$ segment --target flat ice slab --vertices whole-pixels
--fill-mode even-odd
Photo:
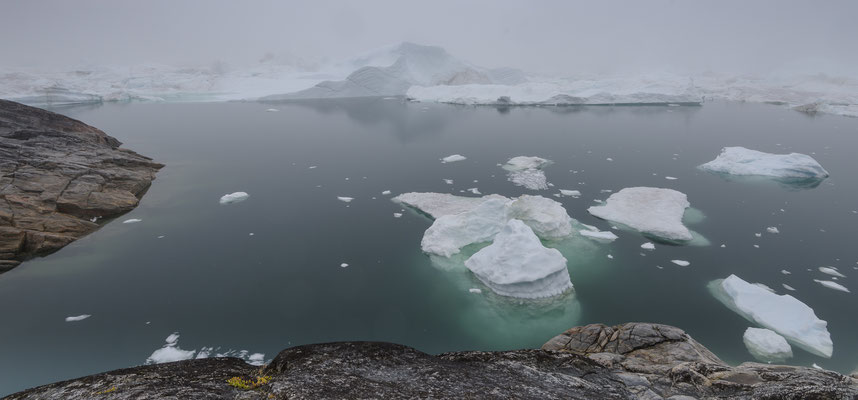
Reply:
[[[491,241],[495,236],[502,229],[509,219],[509,200],[489,199],[471,210],[459,214],[445,215],[437,218],[424,234],[421,244],[422,250],[427,253],[447,257],[459,253],[461,248],[471,244]]]
[[[225,195],[220,198],[220,203],[222,205],[235,203],[243,201],[249,198],[249,194],[245,192],[236,192],[229,194]]]
[[[714,296],[728,307],[750,321],[772,330],[783,336],[796,345],[812,353],[825,357],[830,358],[833,352],[833,343],[827,328],[827,322],[818,318],[810,307],[790,295],[779,295],[761,286],[749,283],[734,275],[730,275],[727,279],[713,281],[710,286]]]
[[[88,318],[92,315],[84,314],[83,315],[73,316],[69,316],[65,318],[66,323],[67,322],[75,322],[83,320]]]
[[[583,229],[578,232],[583,236],[591,238],[596,239],[607,241],[613,241],[618,238],[613,232],[607,231],[601,231],[595,230]]]
[[[509,160],[502,167],[508,171],[508,179],[515,184],[533,190],[546,190],[549,186],[543,168],[550,164],[550,160],[545,159],[538,157],[518,156]]]
[[[419,192],[410,192],[396,196],[392,200],[416,209],[426,214],[432,218],[436,219],[446,215],[453,215],[472,210],[484,202],[490,199],[496,199],[509,200],[508,198],[494,194],[481,197],[471,197],[457,196],[445,193]]]
[[[588,212],[596,217],[623,224],[644,234],[671,241],[690,241],[693,237],[691,232],[683,225],[682,220],[685,211],[690,205],[685,194],[671,189],[644,187],[623,188],[609,197],[604,205],[588,207]]]
[[[508,221],[495,238],[492,244],[482,249],[465,261],[465,266],[469,269],[485,284],[499,295],[522,298],[541,298],[561,294],[573,287],[566,266],[567,261],[558,250],[544,247],[531,228],[519,220],[513,219]]]
[[[708,171],[732,175],[747,176],[763,176],[791,180],[822,180],[828,177],[829,173],[814,159],[807,155],[798,153],[782,154],[773,154],[752,150],[742,147],[725,147],[716,159],[701,165],[700,168]]]
[[[784,337],[771,330],[758,328],[748,327],[743,335],[743,341],[751,355],[758,360],[765,362],[778,362],[783,361],[793,356],[791,347]]]
[[[448,163],[466,160],[466,157],[458,154],[454,154],[443,158],[441,159],[442,163]]]

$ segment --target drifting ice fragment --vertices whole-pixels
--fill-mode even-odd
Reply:
[[[469,291],[471,293],[479,294],[482,293],[481,289],[477,288],[470,288]]]
[[[645,243],[643,243],[640,247],[644,249],[650,250],[654,250],[655,249],[655,245],[653,243],[649,242]]]
[[[515,184],[533,190],[544,190],[549,188],[547,179],[542,169],[552,161],[538,157],[517,156],[511,159],[502,167],[508,171],[508,179]]]
[[[512,218],[496,236],[492,244],[482,249],[465,261],[465,265],[485,284],[499,295],[522,298],[541,298],[560,294],[572,288],[572,284],[566,266],[567,261],[558,250],[544,247],[532,230],[521,221]]]
[[[580,197],[581,195],[580,191],[576,190],[572,190],[560,189],[560,194],[564,196],[576,197]]]
[[[826,321],[820,320],[810,307],[790,295],[779,295],[758,286],[749,283],[734,275],[730,275],[727,279],[713,281],[709,286],[714,296],[729,308],[749,320],[778,333],[794,344],[820,356],[830,358],[833,352],[833,345],[827,327]]]
[[[349,266],[349,264],[345,263],[341,263],[340,266],[341,268],[345,268]]]
[[[245,192],[236,192],[229,194],[225,195],[220,198],[220,203],[222,205],[235,203],[243,201],[249,198],[249,194]]]
[[[350,202],[355,199],[351,197],[337,197],[337,199],[343,202],[349,203]]]
[[[142,221],[142,219],[131,218],[133,219],[128,219],[122,222],[124,224],[126,224],[137,223]]]
[[[396,196],[392,200],[416,209],[435,219],[447,215],[451,215],[473,210],[477,206],[490,199],[510,200],[509,198],[494,194],[481,197],[469,197],[457,196],[445,193],[425,193],[411,192]]]
[[[850,291],[844,286],[832,281],[826,281],[822,280],[814,279],[814,282],[816,282],[826,287],[831,289],[849,293]]]
[[[818,270],[823,273],[834,276],[844,278],[847,277],[835,269],[837,268],[829,267],[819,267]]]
[[[780,233],[777,227],[768,227],[767,230],[767,232],[774,234],[776,234]]]
[[[454,154],[443,158],[441,159],[442,163],[449,163],[453,162],[466,160],[466,157],[463,156],[458,154]]]
[[[682,220],[685,211],[690,205],[685,194],[671,189],[644,187],[634,187],[623,189],[611,195],[603,206],[593,206],[588,208],[588,212],[597,217],[626,225],[644,234],[671,241],[689,241],[693,239],[692,233],[683,225]]]
[[[618,238],[614,233],[609,231],[587,230],[579,230],[579,233],[583,236],[591,238],[603,240],[610,241],[616,240]]]
[[[725,147],[715,160],[702,164],[700,168],[712,172],[742,176],[764,176],[784,180],[788,183],[802,183],[806,181],[821,181],[828,177],[829,173],[815,160],[810,156],[798,153],[784,154],[771,154],[748,149],[743,147]]]
[[[83,320],[90,317],[92,315],[85,314],[84,315],[72,316],[66,317],[65,320],[67,322],[74,322]]]
[[[684,260],[680,260],[676,259],[678,260],[671,260],[671,262],[677,265],[682,266],[689,266],[690,264],[690,262]]]
[[[743,336],[743,341],[751,355],[760,361],[769,362],[778,362],[783,361],[793,356],[791,348],[785,338],[771,330],[758,328],[748,327]]]
[[[382,192],[382,195],[390,195],[391,193],[391,191],[390,190],[386,190]]]
[[[509,219],[508,214],[508,200],[493,198],[483,202],[472,210],[458,214],[446,215],[436,219],[434,223],[426,231],[421,243],[421,248],[427,253],[448,257],[459,252],[462,247],[470,244],[490,241],[503,227]]]

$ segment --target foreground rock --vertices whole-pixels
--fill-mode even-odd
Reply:
[[[100,226],[91,219],[115,217],[136,207],[162,165],[129,150],[119,148],[121,143],[98,129],[62,115],[0,99],[0,211],[0,273],[17,266],[21,261],[37,256],[46,255],[95,230]]]
[[[597,324],[574,328],[550,340],[542,349],[499,352],[456,352],[432,356],[408,347],[389,343],[355,342],[308,345],[283,350],[268,366],[261,369],[232,358],[202,359],[124,369],[44,386],[11,395],[7,399],[87,399],[91,398],[136,399],[174,398],[201,399],[448,398],[591,399],[731,398],[736,399],[851,399],[858,395],[858,380],[833,372],[809,368],[748,363],[731,368],[678,328],[649,323],[629,323],[613,327]]]

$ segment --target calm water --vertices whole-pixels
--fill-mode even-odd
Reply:
[[[855,243],[858,203],[858,170],[854,159],[858,141],[858,120],[831,116],[812,117],[773,106],[712,103],[701,107],[487,108],[410,104],[397,100],[367,100],[275,105],[281,112],[264,112],[273,105],[246,103],[108,105],[58,110],[102,129],[124,142],[126,146],[166,164],[139,208],[51,256],[28,262],[0,278],[0,395],[52,381],[143,363],[174,332],[180,332],[179,347],[189,350],[211,347],[264,353],[268,360],[283,348],[306,343],[346,340],[396,341],[432,353],[465,349],[495,350],[537,346],[570,326],[598,322],[654,321],[680,326],[726,361],[736,363],[752,360],[741,341],[748,322],[712,298],[705,284],[733,273],[751,282],[761,282],[783,293],[784,282],[828,324],[836,350],[828,360],[794,347],[793,364],[812,364],[848,373],[858,365],[858,305],[854,294],[829,290],[811,280],[825,277],[815,268],[832,265],[848,276],[838,282],[858,291],[858,248]],[[447,270],[420,252],[420,239],[431,221],[412,212],[393,218],[400,208],[380,192],[435,191],[457,193],[468,188],[510,196],[534,192],[510,184],[498,164],[518,155],[539,156],[555,161],[545,172],[556,188],[581,190],[583,197],[558,199],[578,221],[608,229],[611,225],[588,215],[586,208],[625,186],[654,186],[680,189],[707,218],[690,227],[712,241],[709,247],[663,247],[641,255],[642,236],[624,231],[613,244],[564,248],[576,293],[548,301],[522,303],[467,290],[481,285],[462,269]],[[814,189],[791,189],[772,182],[732,182],[694,168],[711,159],[727,144],[767,151],[811,153],[833,176]],[[220,195],[243,190],[252,196],[244,202],[221,207]],[[469,159],[444,165],[438,159],[458,152]],[[65,316],[92,314],[81,322],[64,322]],[[690,260],[689,268],[672,265],[670,259]],[[349,205],[337,200],[337,195],[356,198]],[[780,235],[766,234],[767,226],[778,226]],[[126,218],[141,218],[140,224],[121,224]]]

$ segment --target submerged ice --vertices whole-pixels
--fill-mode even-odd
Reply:
[[[567,261],[558,250],[544,247],[540,240],[529,226],[517,219],[510,219],[495,237],[493,243],[479,251],[465,261],[465,266],[475,274],[479,279],[496,293],[505,296],[525,298],[538,298],[558,295],[573,287],[566,266]]]

